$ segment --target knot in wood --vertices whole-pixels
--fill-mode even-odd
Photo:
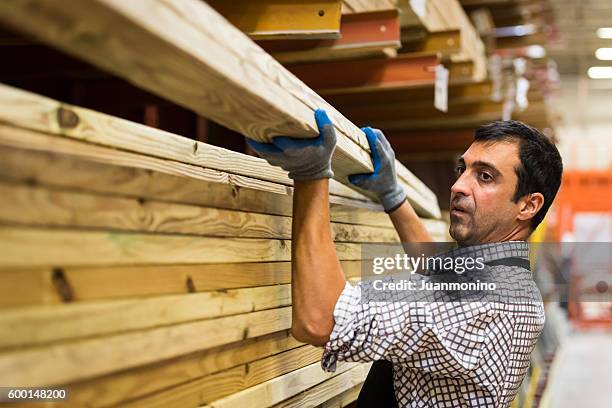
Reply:
[[[74,128],[78,126],[79,122],[79,118],[77,114],[71,110],[61,107],[57,111],[57,119],[60,127],[65,128]]]

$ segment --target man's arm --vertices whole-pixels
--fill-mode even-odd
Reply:
[[[422,222],[408,201],[404,201],[397,209],[388,214],[399,236],[402,243],[418,243],[433,242],[432,238]]]
[[[315,345],[324,345],[328,340],[334,326],[333,310],[337,301],[346,284],[346,280],[341,268],[332,239],[329,215],[329,182],[327,178],[309,181],[296,181],[294,186],[292,244],[292,291],[293,311],[292,334],[296,339]]]
[[[333,125],[323,110],[316,110],[315,117],[320,134],[316,139],[298,139],[282,136],[273,138],[273,143],[259,143],[248,139],[249,145],[271,164],[278,166],[289,172],[289,176],[294,182],[292,244],[292,333],[297,340],[317,345],[324,345],[329,338],[334,326],[334,307],[346,283],[336,252],[332,237],[329,212],[329,178],[333,177],[331,166],[331,159],[336,143],[336,138]]]

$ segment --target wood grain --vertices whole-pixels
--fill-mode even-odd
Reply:
[[[270,165],[264,160],[193,140],[158,129],[86,109],[60,103],[52,99],[0,84],[0,121],[9,124],[26,129],[49,133],[136,153],[173,160],[177,162],[249,177],[290,186],[293,182],[282,169]],[[368,198],[339,183],[334,183],[333,188],[351,197],[369,201]]]
[[[224,408],[243,407],[248,406],[254,408],[265,408],[283,401],[307,389],[317,385],[328,379],[341,374],[355,367],[359,367],[364,365],[357,363],[345,363],[339,364],[335,373],[331,373],[325,372],[321,369],[320,364],[314,364],[295,371],[250,388],[243,391],[212,402],[201,408]]]
[[[96,302],[85,302],[77,304],[32,307],[6,310],[0,315],[0,348],[21,347],[65,340],[72,340],[85,337],[104,335],[200,320],[258,311],[291,305],[291,295],[290,284],[250,288],[146,298]]]
[[[85,8],[77,0],[65,0],[60,6],[51,0],[37,0],[35,8],[28,7],[32,0],[13,0],[8,8],[4,2],[0,16],[4,21],[80,56],[97,65],[123,76],[146,89],[166,97],[222,124],[257,140],[267,140],[276,135],[314,137],[318,135],[312,111],[317,108],[326,108],[338,131],[338,144],[333,163],[337,180],[350,186],[346,175],[372,171],[369,149],[363,132],[328,104],[243,34],[230,25],[204,2],[193,0],[150,0],[126,3],[114,0],[95,0]],[[82,135],[82,121],[91,126],[104,126],[101,116],[91,117],[90,111],[75,112],[77,108],[64,105],[58,110],[57,102],[50,100],[34,101],[32,96],[6,90],[7,97],[29,99],[29,103],[10,103],[9,118],[17,117],[14,111],[26,107],[29,112],[39,112],[34,106],[63,120],[53,130],[69,136]],[[399,177],[419,207],[429,208],[435,218],[439,217],[437,204],[422,200],[424,184],[414,184],[417,179],[397,162]],[[185,138],[184,154],[193,154],[195,143]],[[141,142],[131,147],[159,150],[151,139],[144,147]],[[108,26],[113,26],[112,37],[115,41],[105,41]],[[152,60],[146,49],[157,49],[156,57]],[[60,13],[65,22],[58,26],[56,17]],[[27,118],[30,114],[21,114],[20,119]],[[90,38],[85,45],[82,41],[84,37]]]
[[[81,267],[0,269],[0,307],[11,307],[42,304],[53,304],[74,302],[182,294],[243,288],[259,286],[287,284],[291,282],[291,262],[258,262],[249,263],[170,265],[117,266]],[[361,273],[361,261],[341,261],[342,270],[348,278],[360,277]]]
[[[33,226],[58,227],[76,227],[139,232],[154,232],[223,237],[291,239],[291,218],[286,216],[278,216],[254,213],[136,199],[102,196],[83,193],[12,184],[0,181],[0,196],[6,197],[0,204],[0,222]],[[333,240],[340,242],[398,242],[398,236],[394,229],[338,223],[332,223]]]
[[[141,407],[192,407],[247,390],[270,382],[275,378],[281,378],[285,375],[297,372],[305,366],[310,367],[319,365],[319,363],[311,364],[321,358],[321,351],[311,346],[307,346],[292,350],[238,367],[169,388],[137,400],[121,404],[122,407],[136,408]],[[251,406],[251,403],[243,406]]]
[[[75,266],[116,265],[178,264],[290,261],[290,240],[272,239],[226,238],[183,236],[179,235],[86,231],[59,229],[51,230],[36,228],[24,228],[0,226],[0,242],[3,248],[0,254],[0,267]],[[359,260],[361,255],[361,245],[352,243],[335,243],[339,260]]]
[[[357,401],[359,395],[363,384],[358,384],[358,385],[336,396],[329,399],[323,403],[316,408],[343,408]]]
[[[275,333],[194,353],[188,355],[111,374],[91,380],[68,384],[70,391],[70,402],[71,406],[94,408],[111,406],[156,392],[170,387],[175,386],[225,370],[293,349],[302,345],[285,331]]]
[[[1,177],[25,182],[74,188],[106,193],[156,198],[161,200],[188,203],[290,216],[292,208],[292,187],[248,177],[157,158],[121,151],[16,128],[0,125],[0,148],[4,159],[0,167]],[[362,200],[360,195],[337,183],[330,183],[330,202],[341,204],[348,204],[352,207],[379,210],[381,218],[387,218],[379,205]],[[260,194],[261,192],[277,193],[273,195]]]
[[[336,406],[337,407],[342,407],[356,400],[361,386],[367,375],[370,365],[364,364],[325,381],[307,390],[271,407],[272,408],[308,408],[317,407],[322,404],[326,407]]]
[[[16,181],[92,191],[108,194],[120,194],[134,197],[194,204],[280,215],[292,215],[292,187],[171,161],[111,149],[6,126],[0,125],[0,152],[4,161],[0,164],[0,176]],[[391,227],[390,220],[379,205],[356,199],[353,193],[352,198],[337,195],[349,195],[336,184],[330,185],[331,219],[338,222],[386,227]],[[422,219],[428,225],[445,224],[439,221]]]
[[[0,382],[17,386],[26,386],[31,387],[80,381],[112,372],[168,359],[218,346],[289,329],[291,325],[291,307],[274,309],[170,326],[149,329],[116,335],[99,337],[73,342],[60,343],[41,348],[33,348],[0,353]]]

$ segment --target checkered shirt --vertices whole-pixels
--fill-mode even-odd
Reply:
[[[530,362],[530,355],[542,330],[545,319],[541,296],[529,270],[517,266],[487,265],[481,271],[467,271],[461,275],[450,271],[460,281],[483,281],[496,282],[496,291],[463,293],[446,291],[405,291],[392,295],[392,301],[363,302],[363,281],[353,287],[347,283],[335,306],[334,314],[335,325],[322,357],[322,367],[327,371],[335,371],[336,361],[370,362],[383,359],[392,362],[395,394],[399,407],[509,407],[526,375]],[[512,257],[528,259],[530,251],[526,242],[512,241],[461,248],[446,253],[444,256],[483,258],[486,263]],[[429,275],[414,274],[411,280],[432,282],[448,281],[449,272],[431,270]]]

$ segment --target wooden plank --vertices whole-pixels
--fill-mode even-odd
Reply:
[[[9,24],[16,24],[16,28],[35,36],[93,64],[127,79],[139,86],[257,140],[268,140],[276,134],[300,137],[313,137],[318,134],[312,111],[321,100],[317,95],[294,78],[279,64],[204,2],[193,0],[170,1],[150,0],[129,4],[113,0],[94,1],[85,8],[79,1],[69,0],[59,3],[52,0],[41,0],[36,8],[37,14],[28,9],[26,1],[14,0],[0,15]],[[366,171],[370,168],[368,153],[357,145],[365,145],[365,137],[356,128],[346,134],[341,130],[337,159],[355,170]],[[62,14],[65,21],[73,21],[75,30],[66,29],[67,25],[56,26],[48,13]],[[330,113],[338,125],[350,123],[329,106]],[[99,40],[82,43],[82,29],[86,26],[87,35]],[[147,48],[157,50],[155,58],[151,60],[151,54],[141,52]],[[28,21],[38,24],[24,24],[18,20],[29,14]],[[107,41],[109,25],[113,27],[112,35],[113,41]],[[76,23],[92,20],[88,25]],[[230,38],[233,48],[226,47]],[[39,24],[45,24],[45,30],[40,30]]]
[[[445,26],[449,29],[461,29],[461,35],[462,52],[451,56],[452,62],[458,62],[471,61],[474,67],[471,78],[476,81],[483,81],[487,76],[487,62],[485,54],[485,47],[479,35],[458,0],[428,0],[432,7],[437,10],[437,14],[445,20]]]
[[[184,383],[175,387],[169,388],[137,400],[121,404],[122,407],[130,408],[145,407],[149,408],[160,407],[192,407],[234,394],[253,386],[257,386],[270,381],[275,377],[282,376],[290,372],[296,372],[309,364],[320,366],[320,363],[311,364],[321,358],[322,351],[311,346],[288,351],[283,353],[250,363],[246,365]]]
[[[334,167],[337,181],[348,184],[347,175],[372,170],[369,149],[363,132],[287,71],[282,66],[203,2],[195,0],[150,0],[135,2],[125,2],[117,0],[95,0],[85,8],[79,0],[68,0],[58,3],[52,0],[37,0],[34,8],[30,0],[13,0],[0,3],[0,17],[4,22],[78,56],[95,65],[119,75],[144,88],[256,140],[267,140],[276,135],[303,137],[314,137],[318,135],[313,113],[316,108],[326,109],[338,131],[339,140],[334,159]],[[419,191],[424,187],[402,179],[404,185]],[[432,216],[439,216],[438,206],[425,203],[431,207]],[[153,59],[149,52],[150,48],[158,51]],[[113,27],[112,34],[108,33],[107,27]],[[229,40],[232,48],[226,47]]]
[[[276,378],[246,390],[212,402],[201,408],[220,408],[243,407],[248,406],[254,408],[265,408],[278,403],[291,397],[307,389],[317,385],[328,379],[339,375],[352,368],[359,367],[363,369],[362,364],[356,363],[345,363],[338,366],[336,373],[329,373],[322,371],[320,364],[314,364]]]
[[[378,0],[374,1],[368,0],[342,0],[342,13],[345,14],[361,13],[368,12],[386,10],[391,10],[396,9],[398,5],[396,0]]]
[[[293,184],[283,170],[269,165],[264,161],[254,157],[233,152],[139,124],[89,110],[63,104],[48,98],[6,86],[0,85],[0,122],[9,123],[19,127],[60,135],[112,147],[118,147],[125,150],[177,161],[182,163],[200,166],[288,185]],[[439,209],[431,191],[411,173],[402,166],[398,166],[398,173],[403,180],[409,180],[410,184],[405,186],[412,203],[418,212],[439,218]],[[348,188],[335,183],[333,191],[343,191],[346,196]]]
[[[0,306],[4,307],[39,304],[55,304],[65,302],[71,302],[194,293],[217,290],[227,290],[258,286],[288,284],[291,280],[291,262],[258,262],[256,263],[221,264],[176,265],[159,266],[155,265],[135,266],[29,268],[11,269],[0,269]],[[341,261],[342,270],[348,278],[361,276],[361,261]]]
[[[201,205],[281,215],[292,215],[292,189],[282,185],[169,161],[91,145],[77,141],[53,137],[30,131],[0,125],[0,150],[3,160],[0,170],[0,176],[16,181],[111,194],[118,194],[133,197]],[[379,205],[337,196],[347,192],[336,183],[330,183],[331,221],[387,227],[391,226],[389,218]],[[428,224],[436,223],[431,219]]]
[[[118,372],[91,380],[68,384],[70,391],[70,402],[71,406],[95,408],[111,406],[143,396],[232,368],[240,366],[244,367],[244,364],[293,349],[302,345],[285,331],[282,331],[265,336],[234,343],[169,360],[159,362],[125,371]]]
[[[265,38],[289,38],[293,39],[310,38],[338,38],[340,30],[341,0],[318,0],[305,2],[301,0],[259,0],[255,2],[248,0],[235,0],[230,2],[221,0],[208,0],[207,2],[234,25],[254,39]]]
[[[370,364],[363,364],[319,384],[297,395],[271,407],[272,408],[296,408],[317,407],[322,404],[326,407],[334,406],[341,407],[356,400],[361,386],[367,375]]]
[[[287,306],[291,306],[291,295],[290,284],[250,288],[234,289],[203,293],[175,295],[140,299],[132,299],[49,306],[47,305],[5,310],[0,316],[0,348],[22,347],[66,340],[72,340],[85,337],[105,335],[206,319],[217,318],[235,314],[246,313]]]
[[[444,22],[436,9],[432,5],[431,1],[425,1],[421,3],[407,0],[399,0],[400,7],[405,17],[402,22],[402,27],[417,26],[422,26],[430,32],[441,31],[450,28],[445,26]]]
[[[136,199],[102,196],[83,193],[6,183],[0,179],[0,196],[6,197],[0,204],[0,222],[33,226],[56,227],[73,227],[136,232],[153,232],[222,237],[291,239],[291,217],[186,205]],[[333,240],[340,242],[398,242],[398,237],[395,229],[366,226],[359,226],[333,222],[332,227]]]
[[[107,193],[167,201],[202,205],[281,215],[292,215],[292,188],[284,185],[185,164],[97,146],[73,140],[55,137],[31,131],[0,125],[0,147],[4,159],[0,168],[0,176],[16,181]],[[340,185],[333,182],[330,186],[330,201],[335,204],[349,204],[353,207],[380,211],[378,216],[382,219],[388,218],[379,205],[354,199],[347,199],[336,194],[346,194],[346,189],[336,189]]]
[[[53,229],[27,228],[0,226],[0,241],[4,249],[0,254],[0,267],[81,266],[109,265],[181,264],[214,263],[290,261],[291,240],[273,239],[221,238],[184,236],[164,234],[148,234],[113,232],[83,231],[67,229]],[[350,243],[335,243],[339,260],[360,260],[361,245]]]
[[[358,384],[358,385],[330,399],[321,404],[316,408],[343,408],[355,402],[358,398],[360,392],[362,388],[363,384]]]
[[[126,369],[187,354],[230,343],[289,329],[291,325],[291,307],[275,309],[145,330],[72,342],[55,344],[42,348],[35,348],[13,351],[9,353],[0,353],[0,383],[31,387],[80,381],[119,370]]]

